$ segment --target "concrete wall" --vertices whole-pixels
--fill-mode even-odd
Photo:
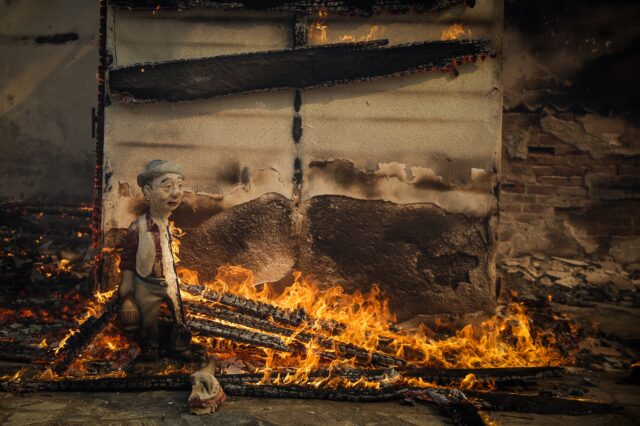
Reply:
[[[97,37],[98,25],[98,1],[55,0],[44,2],[36,0],[16,1],[2,1],[0,5],[0,107],[0,202],[15,201],[57,203],[90,203],[95,160],[95,143],[91,136],[91,108],[96,105],[97,86],[95,77],[98,63]]]

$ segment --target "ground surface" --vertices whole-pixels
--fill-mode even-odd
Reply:
[[[451,424],[450,420],[439,412],[437,408],[423,405],[406,406],[396,402],[374,403],[356,403],[310,400],[265,399],[230,397],[217,414],[210,416],[196,416],[189,414],[186,404],[188,393],[178,391],[156,391],[152,392],[108,393],[68,393],[0,394],[0,424],[9,425],[90,423],[140,425],[152,424],[211,425],[393,425],[412,425]],[[555,425],[629,425],[640,424],[640,385],[622,383],[625,376],[577,370],[564,377],[561,381],[564,385],[571,384],[586,391],[584,398],[615,402],[620,408],[611,414],[578,416],[541,415],[511,412],[489,413],[490,418],[502,425],[518,424]],[[587,377],[595,386],[586,386],[583,377]]]

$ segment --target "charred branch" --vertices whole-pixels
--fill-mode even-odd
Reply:
[[[123,100],[136,102],[157,101],[183,101],[246,93],[286,89],[302,89],[323,86],[328,86],[402,75],[432,69],[450,72],[459,64],[485,58],[494,53],[485,47],[487,40],[463,40],[422,42],[384,47],[389,40],[379,40],[369,42],[337,44],[212,57],[208,58],[141,64],[111,69],[109,76],[111,91],[122,96]]]
[[[112,0],[110,4],[120,7],[136,10],[184,10],[198,7],[217,8],[228,10],[241,10],[245,9],[267,11],[291,11],[308,14],[322,10],[337,14],[368,16],[386,10],[396,13],[405,13],[410,11],[427,12],[441,11],[462,4],[472,7],[475,5],[475,0],[431,0],[417,1],[383,0],[368,1],[358,0],[340,0],[336,1],[316,0],[251,0],[225,1],[207,0],[203,1],[193,0]]]
[[[286,352],[291,352],[291,350],[279,337],[249,330],[238,328],[213,321],[197,318],[191,318],[189,321],[189,327],[206,336],[222,338],[265,348],[270,348]]]

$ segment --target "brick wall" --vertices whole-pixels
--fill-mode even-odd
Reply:
[[[568,113],[547,107],[537,111],[508,111],[504,112],[500,205],[499,255],[504,256],[516,256],[533,252],[562,256],[588,256],[598,258],[610,256],[623,263],[639,261],[640,237],[640,158],[634,127],[624,120],[587,113]]]

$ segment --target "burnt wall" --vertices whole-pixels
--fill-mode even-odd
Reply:
[[[91,108],[96,106],[98,53],[97,39],[98,27],[98,1],[53,0],[45,3],[35,0],[0,2],[0,106],[0,202],[63,203],[90,203],[95,161],[95,141],[91,136]]]
[[[507,1],[505,5],[504,74],[505,92],[503,123],[503,146],[500,209],[501,220],[498,251],[500,256],[517,256],[534,252],[571,257],[613,257],[617,262],[628,263],[640,261],[640,203],[640,130],[637,73],[640,63],[636,48],[640,38],[637,22],[640,11],[639,3],[628,1],[599,2],[593,1]]]

